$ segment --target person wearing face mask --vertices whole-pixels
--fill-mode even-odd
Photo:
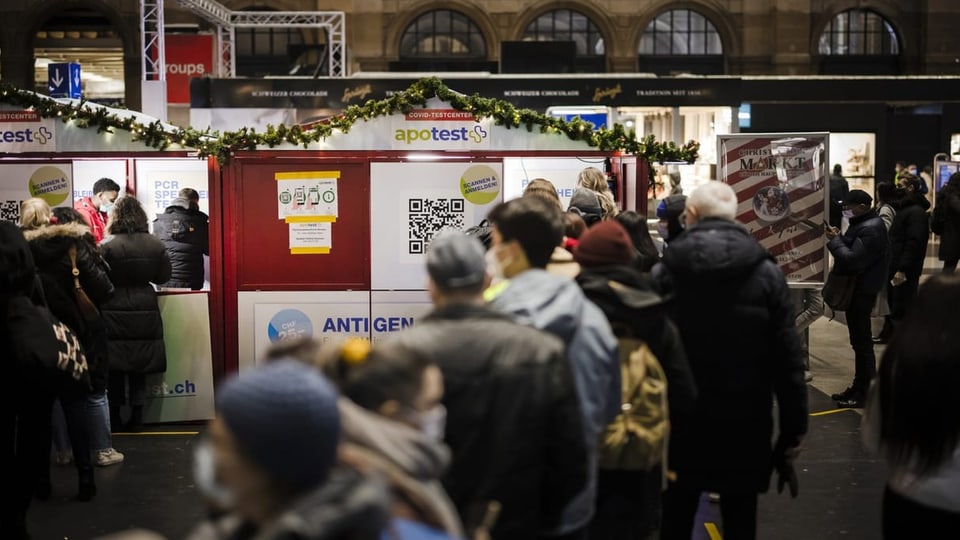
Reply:
[[[86,223],[90,228],[96,243],[100,243],[106,235],[106,227],[109,214],[120,192],[120,186],[110,178],[101,178],[94,183],[92,196],[84,197],[75,202],[74,208],[81,213]]]
[[[891,330],[874,342],[886,343],[892,334],[893,329],[904,317],[917,293],[926,255],[930,232],[928,211],[930,204],[921,192],[921,179],[915,176],[902,176],[899,192],[897,212],[888,231],[890,245],[891,261],[888,273],[891,314],[889,320],[891,324]]]
[[[671,317],[677,327],[696,383],[697,394],[688,428],[674,430],[670,437],[670,469],[676,472],[664,496],[662,539],[667,540],[690,540],[701,493],[718,493],[725,538],[756,539],[758,494],[768,491],[773,472],[777,472],[779,492],[789,483],[792,497],[798,493],[793,463],[807,429],[807,391],[798,333],[795,326],[795,310],[784,275],[767,250],[736,219],[738,205],[737,194],[725,183],[710,180],[692,192],[686,202],[684,217],[687,227],[683,235],[672,243],[654,273],[659,290],[673,291]],[[776,438],[773,428],[774,411],[778,416]]]
[[[306,540],[374,540],[379,538],[386,524],[387,500],[383,484],[373,477],[351,468],[336,465],[341,429],[337,390],[316,368],[292,359],[281,359],[230,378],[217,389],[217,416],[210,424],[205,439],[195,450],[194,474],[197,486],[214,511],[187,536],[188,540],[276,540],[294,538]]]
[[[824,228],[828,248],[835,259],[833,271],[839,275],[856,276],[856,281],[850,306],[845,314],[849,333],[850,343],[855,355],[855,375],[852,383],[847,389],[831,396],[841,408],[862,408],[865,402],[867,390],[871,381],[876,375],[876,362],[871,333],[871,313],[880,290],[886,285],[889,260],[889,244],[886,226],[875,209],[871,208],[872,196],[861,190],[851,190],[843,204],[844,216],[849,219],[849,228],[842,235],[838,228],[830,226]]]
[[[597,448],[600,436],[607,426],[620,412],[621,376],[617,342],[603,312],[587,299],[574,280],[551,274],[545,269],[556,246],[561,243],[564,231],[561,208],[537,197],[522,197],[498,205],[487,215],[492,227],[492,246],[489,252],[492,273],[505,278],[485,292],[485,297],[494,310],[510,315],[516,321],[553,334],[564,342],[568,359],[571,365],[580,408],[584,439],[588,450],[588,475],[586,485],[567,506],[557,527],[541,536],[571,540],[587,538],[587,529],[595,511],[597,472]]]
[[[566,505],[585,486],[587,471],[587,459],[571,369],[560,340],[549,334],[517,323],[484,305],[483,292],[491,280],[486,270],[484,250],[479,241],[455,230],[435,236],[427,252],[428,287],[435,309],[411,328],[394,334],[391,339],[433,358],[442,372],[445,388],[443,403],[449,413],[445,439],[454,457],[443,481],[469,533],[475,531],[492,502],[501,508],[490,535],[499,540],[530,540],[556,527]]]
[[[342,419],[343,439],[340,451],[341,462],[361,470],[372,469],[386,478],[391,496],[391,520],[387,527],[395,540],[463,538],[461,520],[440,481],[450,462],[450,451],[443,441],[446,422],[446,411],[442,403],[444,391],[442,372],[426,355],[399,344],[382,344],[372,349],[368,341],[358,338],[350,338],[320,350],[319,361],[322,369],[339,388],[343,396],[338,405]]]

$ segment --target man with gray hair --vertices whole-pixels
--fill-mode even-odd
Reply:
[[[693,419],[686,428],[673,430],[670,443],[670,469],[676,474],[664,498],[663,540],[690,539],[701,492],[719,493],[724,537],[749,540],[756,537],[757,495],[768,490],[772,471],[778,472],[778,492],[788,483],[793,497],[798,489],[792,463],[807,427],[807,394],[793,302],[784,276],[767,251],[750,234],[746,228],[734,221],[738,206],[736,193],[726,184],[712,180],[689,195],[684,213],[685,232],[672,241],[655,273],[662,289],[674,293],[674,319],[679,329],[699,391]],[[779,433],[775,446],[771,448],[774,395],[778,403]]]

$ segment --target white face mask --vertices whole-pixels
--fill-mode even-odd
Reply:
[[[113,208],[115,204],[114,202],[102,202],[100,207],[100,211],[104,213],[108,213],[108,215]]]
[[[444,437],[447,412],[443,405],[439,404],[426,411],[413,411],[413,417],[422,432],[428,437],[435,440],[442,441]]]
[[[508,258],[505,262],[501,261],[497,254],[499,250],[504,249],[504,246],[502,245],[492,247],[485,253],[485,259],[487,272],[495,283],[507,279],[504,273],[504,269],[510,266],[513,262],[512,258]]]
[[[667,223],[661,223],[663,222],[657,224],[657,231],[661,238],[665,241],[669,239],[669,227]]]
[[[234,498],[233,493],[217,481],[215,471],[215,465],[212,446],[207,440],[197,445],[194,454],[193,472],[196,484],[200,492],[222,510],[228,508],[233,504]]]
[[[851,210],[843,210],[842,214],[844,218],[850,219],[854,217],[855,217],[853,211]]]

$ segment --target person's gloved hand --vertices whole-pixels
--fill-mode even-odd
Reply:
[[[778,442],[774,452],[774,468],[777,473],[777,490],[778,494],[782,493],[785,486],[789,484],[789,490],[791,497],[796,498],[799,492],[799,484],[797,474],[794,466],[794,462],[799,455],[800,451],[799,446],[788,447]]]

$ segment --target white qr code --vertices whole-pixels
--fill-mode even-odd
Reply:
[[[4,201],[0,201],[0,220],[14,221],[15,222],[19,221],[20,215],[20,208],[21,202],[16,200],[8,200]]]
[[[409,198],[408,203],[408,253],[413,255],[424,254],[434,236],[443,230],[450,229],[463,230],[465,222],[464,212],[465,208],[464,199],[460,198]]]

